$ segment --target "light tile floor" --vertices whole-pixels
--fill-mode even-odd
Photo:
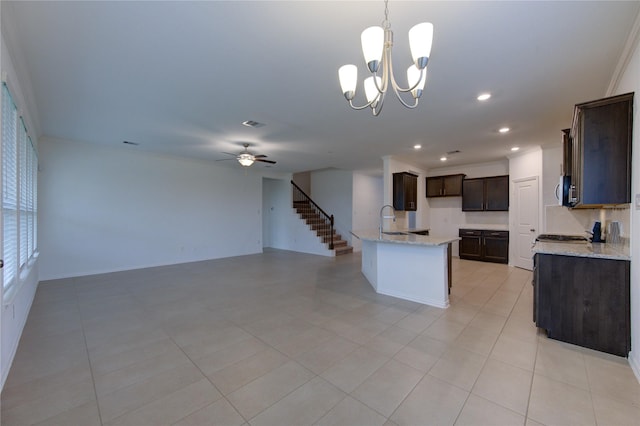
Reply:
[[[524,425],[625,425],[640,424],[640,386],[626,360],[548,339],[533,325],[531,272],[499,265],[454,259],[451,306],[444,310],[375,294],[360,272],[360,255],[328,258],[268,249],[264,254],[45,282],[40,284],[17,354],[2,395],[2,425],[259,425]]]

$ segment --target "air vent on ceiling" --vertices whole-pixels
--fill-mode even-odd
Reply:
[[[126,141],[127,140],[123,141],[124,144],[136,146],[140,145],[140,144],[136,142]]]
[[[445,154],[449,155],[452,155],[457,154],[461,152],[460,150],[452,150],[454,151],[450,151]]]
[[[248,127],[257,128],[265,126],[265,124],[255,121],[251,120],[247,120],[241,123],[243,124],[243,125]]]

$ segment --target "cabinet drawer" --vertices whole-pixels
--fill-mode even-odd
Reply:
[[[483,231],[481,230],[461,229],[459,231],[459,237],[468,236],[482,236]]]
[[[482,236],[488,237],[499,238],[508,239],[509,235],[509,231],[484,231]]]

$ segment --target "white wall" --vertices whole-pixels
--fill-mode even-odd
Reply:
[[[351,245],[352,243],[352,236],[350,232],[353,228],[353,214],[352,210],[353,200],[353,172],[344,170],[332,169],[311,172],[311,198],[328,214],[334,216],[334,225],[337,232]]]
[[[44,140],[40,147],[39,202],[41,279],[51,279],[256,253],[262,252],[262,204],[261,200],[262,176],[249,170],[220,166],[209,162],[162,156],[140,152],[136,149],[99,147],[84,143]]]
[[[632,196],[631,219],[631,341],[632,350],[629,356],[629,361],[639,381],[640,381],[640,267],[637,267],[640,263],[640,208],[634,203],[640,192],[640,106],[639,100],[640,94],[640,15],[636,21],[635,29],[636,33],[632,35],[629,45],[630,49],[629,61],[613,94],[620,94],[630,92],[635,92],[634,101],[632,161]]]
[[[0,316],[0,390],[3,387],[16,351],[38,284],[39,259],[35,258],[22,269],[17,284],[14,285],[9,294],[4,294],[2,280],[0,277],[0,298],[2,302]],[[0,70],[6,74],[7,82],[15,102],[26,124],[28,132],[36,146],[38,145],[37,117],[34,110],[27,101],[30,93],[30,84],[21,73],[19,78],[7,45],[3,36],[0,40],[1,47],[0,54]]]
[[[379,225],[379,214],[380,208],[384,205],[383,194],[383,178],[355,172],[353,174],[353,195],[352,206],[353,214],[352,225],[354,230],[377,229]],[[361,251],[362,244],[358,238],[352,238],[352,245],[355,252]]]
[[[462,197],[437,197],[426,199],[430,209],[430,222],[431,234],[452,237],[458,237],[460,228],[481,228],[486,229],[491,228],[507,230],[508,224],[508,212],[462,212]],[[428,176],[438,176],[463,173],[468,178],[495,176],[509,174],[508,161],[504,161],[481,163],[466,165],[445,167],[429,170]],[[459,245],[457,241],[452,244],[452,255],[459,256]]]
[[[294,173],[292,179],[300,189],[305,192],[308,196],[312,197],[311,192],[311,172],[300,172],[298,173]]]

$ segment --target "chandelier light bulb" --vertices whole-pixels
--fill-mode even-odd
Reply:
[[[352,100],[355,95],[356,88],[357,82],[357,68],[354,64],[343,65],[343,66],[339,68],[339,79],[342,91],[347,100]]]
[[[414,88],[411,92],[414,98],[419,98],[422,94],[422,92],[426,83],[427,72],[427,68],[424,68],[421,72],[414,64],[407,69],[407,78],[409,87]]]
[[[422,69],[426,67],[431,50],[433,38],[433,25],[430,23],[420,23],[411,28],[409,32],[409,38],[410,48],[413,60],[418,69]]]
[[[373,26],[364,30],[361,35],[362,48],[365,61],[370,71],[373,73],[377,72],[382,58],[384,47],[384,28],[377,26]]]
[[[372,76],[365,79],[364,84],[364,88],[367,102],[374,102],[374,106],[377,102],[376,98],[381,94],[378,90],[374,81],[374,77],[376,79],[379,87],[381,86],[381,78],[377,76]]]

